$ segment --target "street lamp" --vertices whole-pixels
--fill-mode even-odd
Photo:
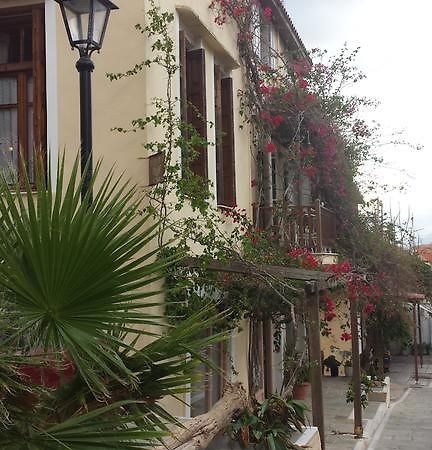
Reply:
[[[91,93],[91,74],[94,69],[94,65],[90,57],[94,51],[99,51],[102,46],[111,10],[119,8],[108,0],[56,0],[60,7],[71,47],[79,50],[80,58],[75,65],[80,75],[80,116],[81,138],[81,161],[82,187],[81,196],[82,200],[88,194],[88,202],[92,203],[92,194],[89,190],[92,173],[92,116]]]

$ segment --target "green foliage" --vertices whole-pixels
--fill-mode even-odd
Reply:
[[[220,274],[206,270],[205,259],[201,269],[191,269],[180,264],[173,264],[167,268],[165,280],[167,291],[165,298],[166,312],[170,324],[176,325],[203,308],[207,308],[210,314],[226,313],[224,320],[220,321],[217,330],[231,330],[240,326],[241,319],[267,320],[271,318],[275,324],[290,316],[293,304],[298,304],[302,299],[300,285],[298,291],[289,286],[265,284],[248,276]],[[164,250],[162,254],[166,257],[176,252],[176,248],[171,247]]]
[[[160,67],[167,76],[166,90],[163,98],[156,97],[152,101],[154,113],[143,118],[136,118],[131,121],[131,128],[117,127],[113,129],[119,132],[132,132],[143,131],[149,128],[160,130],[162,136],[160,140],[147,141],[142,145],[149,155],[162,153],[164,172],[160,181],[151,190],[148,195],[150,202],[149,210],[164,226],[161,230],[161,242],[163,238],[163,231],[168,224],[178,239],[182,241],[198,237],[202,229],[202,222],[180,220],[177,216],[171,217],[173,212],[191,208],[192,213],[196,212],[205,218],[209,213],[209,202],[212,198],[209,181],[191,171],[191,164],[199,155],[199,148],[209,147],[210,143],[191,125],[183,121],[177,114],[181,100],[173,95],[174,76],[179,70],[172,30],[174,14],[164,11],[151,0],[147,16],[148,20],[145,25],[136,25],[136,29],[151,42],[152,58],[143,61],[124,73],[108,74],[108,78],[112,81],[138,75],[142,71],[153,66]],[[187,107],[194,108],[192,104]]]
[[[368,406],[368,395],[373,389],[375,385],[373,381],[363,372],[361,380],[361,404],[364,409]],[[348,386],[346,394],[346,403],[350,403],[354,402],[354,391],[353,384],[352,380]]]
[[[297,384],[301,384],[306,383],[310,381],[310,374],[311,368],[315,367],[316,363],[308,361],[307,354],[294,351],[291,355],[288,352],[288,348],[286,348],[285,351],[283,364],[284,368],[284,372],[283,385],[284,388]]]
[[[151,335],[146,328],[160,325],[160,318],[146,311],[156,303],[142,301],[156,294],[149,287],[162,277],[164,267],[171,261],[154,259],[154,250],[132,260],[131,256],[136,254],[156,237],[157,224],[150,224],[150,215],[140,215],[140,199],[135,188],[110,173],[102,183],[91,205],[86,201],[80,202],[80,182],[78,176],[78,160],[76,160],[69,180],[65,180],[64,165],[60,164],[56,185],[52,186],[39,169],[37,178],[35,198],[27,181],[24,193],[18,184],[11,191],[5,178],[0,187],[0,257],[3,262],[0,272],[0,284],[15,294],[9,300],[14,314],[26,321],[26,326],[18,331],[19,335],[26,335],[33,347],[56,352],[65,350],[75,362],[80,373],[96,391],[105,392],[104,377],[109,376],[125,383],[133,382],[134,377],[115,353],[117,348],[128,348],[120,337],[128,333]],[[174,254],[172,261],[180,256]]]
[[[210,315],[207,310],[199,310],[175,328],[167,328],[165,319],[156,312],[162,306],[151,297],[164,291],[149,288],[159,283],[169,265],[182,256],[179,251],[162,258],[157,256],[159,223],[143,212],[138,190],[111,172],[100,184],[96,183],[99,163],[90,184],[97,187],[92,204],[87,197],[80,202],[81,184],[76,160],[69,178],[65,175],[64,162],[60,162],[56,185],[50,186],[50,176],[45,177],[41,164],[38,165],[35,193],[27,181],[24,186],[10,186],[5,178],[0,185],[0,287],[0,320],[4,325],[0,343],[0,449],[10,450],[113,449],[154,448],[158,439],[168,434],[168,423],[178,423],[159,403],[165,396],[176,396],[188,391],[197,366],[205,360],[200,353],[226,338],[223,333],[203,337],[202,330],[215,327],[223,315]],[[47,371],[60,379],[53,386],[30,378],[24,371],[29,368],[42,375],[43,382],[47,382]],[[62,373],[65,363],[76,369],[67,379]]]
[[[253,409],[245,413],[232,423],[229,432],[232,438],[239,441],[246,446],[249,442],[255,444],[255,448],[269,450],[280,450],[293,449],[297,448],[291,441],[292,434],[296,431],[302,432],[302,428],[305,424],[306,420],[305,415],[307,408],[303,403],[295,400],[287,400],[275,394],[270,397],[261,403],[255,401]]]

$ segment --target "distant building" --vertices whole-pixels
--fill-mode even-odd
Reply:
[[[420,245],[417,250],[417,252],[420,258],[425,262],[430,265],[432,265],[432,244],[423,244],[425,245]]]

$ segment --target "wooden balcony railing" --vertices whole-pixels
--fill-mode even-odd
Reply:
[[[321,205],[320,201],[316,201],[314,205],[303,206],[293,205],[276,205],[271,208],[260,208],[255,212],[258,225],[262,228],[272,228],[278,237],[282,244],[288,247],[294,247],[307,248],[315,252],[328,252],[334,249],[337,236],[337,228],[336,217],[333,211]]]

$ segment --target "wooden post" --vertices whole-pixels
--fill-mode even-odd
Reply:
[[[273,393],[273,330],[272,323],[271,319],[264,319],[263,322],[263,337],[264,359],[264,380],[265,398],[269,398]]]
[[[316,226],[317,238],[317,250],[319,254],[323,251],[322,238],[322,217],[321,202],[319,198],[315,201]]]
[[[352,354],[353,376],[352,380],[354,393],[354,435],[357,437],[362,437],[363,433],[361,396],[361,373],[360,362],[359,347],[358,324],[357,306],[358,304],[356,301],[350,300],[350,317],[352,341]]]
[[[414,355],[415,375],[415,381],[417,384],[419,380],[418,365],[418,358],[417,337],[417,317],[416,306],[416,302],[413,302],[413,335]]]
[[[418,301],[417,305],[418,329],[419,346],[420,352],[420,365],[422,369],[423,367],[423,351],[422,338],[421,321],[420,304]]]
[[[318,427],[320,435],[322,450],[325,450],[325,441],[324,418],[321,365],[320,323],[319,302],[319,291],[317,282],[306,283],[306,297],[308,324],[309,352],[309,357],[312,364],[311,371],[312,414],[313,421],[313,425]]]

